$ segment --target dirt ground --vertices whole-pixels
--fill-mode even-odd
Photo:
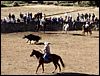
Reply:
[[[30,53],[32,52],[32,48],[33,49],[39,50],[44,48],[42,47],[45,45],[31,45],[27,43],[25,39],[22,39],[23,36],[31,33],[37,35],[41,36],[42,38],[43,39],[38,42],[42,43],[46,41],[50,42],[51,44],[51,52],[61,56],[64,62],[66,67],[64,68],[62,68],[62,72],[60,73],[77,73],[92,74],[99,75],[99,31],[93,31],[93,35],[91,36],[81,36],[82,32],[83,31],[69,31],[69,34],[64,34],[63,31],[46,31],[46,35],[42,32],[36,33],[38,32],[22,32],[5,34],[1,34],[1,74],[4,75],[20,75],[35,75],[35,73],[38,63],[38,59],[37,61],[36,57],[30,57]],[[7,17],[9,12],[14,13],[16,17],[19,17],[19,13],[21,12],[24,13],[31,12],[34,14],[38,12],[39,11],[41,11],[49,15],[57,13],[61,13],[75,10],[83,9],[83,11],[74,12],[70,13],[72,16],[72,17],[76,18],[78,12],[81,13],[95,13],[98,18],[99,16],[99,8],[85,7],[72,7],[56,6],[48,5],[50,6],[44,5],[34,5],[36,6],[31,6],[13,7],[1,8],[1,18]],[[40,67],[37,75],[52,75],[52,71],[54,70],[54,66],[51,62],[50,64],[45,64],[45,71],[46,72],[42,73],[42,68]],[[58,69],[57,68],[56,73],[58,73]],[[64,16],[63,14],[60,16]]]
[[[43,42],[47,41],[51,43],[51,52],[61,56],[64,62],[66,67],[64,68],[62,68],[62,72],[69,73],[69,72],[76,73],[93,74],[99,75],[99,32],[97,31],[93,31],[93,35],[91,36],[82,36],[80,35],[82,31],[69,31],[69,34],[65,34],[61,31],[54,32],[48,31],[47,31],[45,35],[43,32],[36,33],[38,32],[23,32],[15,33],[5,34],[1,34],[1,74],[4,75],[6,74],[11,75],[20,75],[18,74],[25,75],[35,75],[35,71],[37,67],[38,63],[38,59],[37,61],[36,57],[30,57],[30,53],[32,52],[32,48],[33,49],[39,50],[44,48],[42,47],[45,45],[34,45],[36,44],[31,45],[28,43],[26,43],[26,40],[21,38],[25,35],[32,33],[32,34],[41,36],[42,38],[39,42],[39,43],[43,43]],[[48,74],[52,75],[52,73],[50,73],[54,70],[54,66],[51,62],[50,64],[45,64],[45,73],[42,73],[42,69],[40,66],[38,73],[38,75],[42,74]],[[60,70],[58,69],[57,68],[56,73]]]

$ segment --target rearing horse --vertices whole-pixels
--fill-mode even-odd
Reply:
[[[59,71],[60,73],[61,69],[59,62],[58,64],[59,59],[61,63],[64,68],[65,66],[63,62],[61,57],[55,54],[50,54],[51,59],[50,57],[49,61],[45,61],[43,58],[43,54],[38,51],[34,50],[33,50],[30,56],[31,57],[35,55],[38,60],[39,58],[39,63],[37,69],[36,70],[36,74],[38,70],[41,65],[42,65],[43,73],[44,71],[44,63],[48,63],[53,62],[53,63],[55,67],[55,70],[51,73],[54,73],[57,68],[57,64],[59,67]]]

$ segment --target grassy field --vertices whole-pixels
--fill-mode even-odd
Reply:
[[[32,52],[32,49],[36,49],[37,50],[43,49],[43,46],[45,45],[31,45],[27,43],[25,39],[22,39],[22,38],[24,35],[32,33],[33,34],[38,35],[42,37],[42,40],[40,40],[40,43],[47,41],[51,42],[51,52],[57,54],[61,56],[66,66],[64,69],[62,67],[62,72],[69,73],[69,72],[76,73],[94,74],[98,75],[99,73],[99,32],[97,31],[93,31],[93,35],[91,36],[84,36],[74,35],[77,34],[81,34],[81,31],[70,31],[68,35],[63,33],[62,31],[53,32],[49,31],[45,33],[47,34],[41,33],[43,32],[38,33],[34,32],[24,32],[5,34],[1,34],[1,73],[2,75],[9,74],[19,74],[23,75],[27,74],[30,75],[34,75],[38,64],[38,59],[37,61],[36,57],[30,57],[30,53]],[[38,72],[38,74],[51,74],[49,75],[53,74],[51,73],[54,69],[54,65],[51,63],[45,65],[45,73],[42,73],[42,71],[41,66]],[[58,70],[58,68],[56,72],[57,74]]]
[[[39,50],[44,48],[42,47],[45,45],[31,45],[27,43],[25,39],[22,39],[23,36],[31,33],[42,37],[42,40],[40,40],[40,43],[42,43],[46,41],[51,42],[51,52],[61,56],[64,62],[66,67],[63,69],[62,67],[62,72],[60,73],[77,73],[92,74],[99,75],[99,31],[93,31],[93,35],[91,36],[81,36],[82,32],[83,31],[69,31],[69,34],[64,34],[63,31],[46,31],[46,35],[42,32],[23,32],[13,33],[1,34],[1,75],[6,75],[4,74],[13,75],[20,75],[18,74],[25,75],[35,75],[35,71],[37,67],[38,63],[38,59],[37,61],[36,57],[30,57],[30,53],[32,52],[32,48],[33,49]],[[99,8],[85,7],[70,7],[58,6],[48,5],[50,6],[44,5],[34,5],[36,6],[31,6],[13,7],[1,8],[1,18],[3,18],[8,15],[9,12],[14,13],[18,18],[20,12],[26,13],[24,12],[31,12],[34,14],[38,12],[38,11],[42,11],[48,15],[51,14],[57,13],[61,13],[67,11],[67,12],[70,11],[76,10],[83,9],[83,11],[78,11],[81,13],[95,13],[98,18],[99,16]],[[54,65],[51,63],[45,65],[45,71],[43,74],[41,67],[39,68],[38,75],[44,75],[48,74],[52,75],[52,73],[51,73],[54,69]],[[78,12],[74,12],[70,13],[74,18],[76,17]],[[58,72],[58,68],[56,72],[56,73]],[[62,16],[64,16],[63,14]],[[85,9],[87,10],[84,10]]]
[[[82,14],[88,13],[92,13],[90,14],[95,13],[96,17],[100,18],[99,17],[99,8],[94,7],[96,8],[90,7],[82,7],[68,6],[69,7],[61,6],[47,5],[34,5],[32,6],[28,6],[14,7],[9,7],[1,8],[1,18],[7,17],[9,13],[11,13],[16,14],[14,15],[18,18],[21,11],[23,13],[32,12],[33,15],[36,14],[36,13],[41,11],[42,12],[46,14],[46,15],[50,15],[58,13],[62,13],[76,10],[80,10],[82,11],[72,12],[67,15],[70,15],[71,14],[74,19],[76,19],[77,13],[84,13]],[[64,14],[60,14],[62,15],[54,15],[56,16],[60,16],[64,17]]]

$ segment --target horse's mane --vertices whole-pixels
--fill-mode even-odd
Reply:
[[[36,50],[33,50],[36,52],[42,54],[42,53]]]
[[[43,54],[40,52],[36,50],[32,50],[34,51],[37,58],[41,57]]]
[[[40,52],[36,50],[33,50],[35,55],[38,59],[43,56],[43,53]],[[50,54],[53,56],[59,57],[61,57],[55,54]]]

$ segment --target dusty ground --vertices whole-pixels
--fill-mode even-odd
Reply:
[[[2,75],[9,74],[9,75],[12,74],[30,75],[34,75],[35,73],[36,68],[38,64],[38,60],[34,57],[32,57],[31,59],[30,54],[32,51],[32,49],[38,49],[36,50],[43,49],[43,48],[44,45],[31,45],[27,43],[25,39],[22,39],[22,37],[26,34],[30,34],[30,33],[41,36],[42,38],[42,40],[40,40],[40,43],[44,43],[42,42],[47,41],[51,42],[51,52],[57,54],[61,56],[66,66],[64,69],[62,67],[62,72],[69,73],[69,72],[89,74],[94,74],[98,75],[99,73],[99,32],[97,31],[93,31],[93,35],[92,36],[88,36],[72,35],[75,34],[81,34],[81,31],[70,31],[68,35],[64,34],[62,31],[54,32],[49,32],[49,31],[45,33],[47,34],[41,33],[43,32],[38,33],[34,32],[26,32],[20,33],[22,32],[17,33],[3,34],[1,34],[1,73]],[[38,72],[38,74],[53,74],[51,73],[54,69],[54,65],[51,63],[45,65],[45,73],[42,73],[42,69],[40,68]],[[58,68],[56,72],[57,74],[58,70]]]
[[[38,64],[38,60],[34,57],[30,58],[30,54],[32,51],[32,49],[38,49],[36,50],[43,49],[43,45],[31,45],[26,43],[26,40],[22,39],[22,37],[26,34],[30,34],[30,33],[41,36],[42,38],[43,39],[39,41],[42,42],[47,41],[51,42],[51,52],[57,54],[61,56],[66,66],[64,69],[62,67],[62,72],[68,73],[72,72],[73,73],[79,73],[90,74],[94,74],[98,75],[99,73],[99,31],[93,31],[93,35],[91,36],[81,36],[79,35],[83,32],[81,31],[70,31],[68,35],[64,34],[63,33],[62,31],[58,31],[52,32],[48,31],[47,34],[43,34],[42,32],[37,33],[35,32],[24,32],[4,34],[1,34],[1,74],[3,75],[7,74],[11,75],[14,74],[29,75],[34,75],[35,73],[36,68]],[[14,13],[18,18],[20,12],[24,13],[30,11],[28,12],[32,12],[34,14],[38,12],[39,11],[41,11],[47,14],[47,15],[57,13],[62,13],[66,11],[70,11],[82,9],[86,9],[87,10],[79,11],[81,13],[95,13],[98,18],[99,16],[99,8],[85,7],[73,7],[55,6],[50,5],[48,6],[44,5],[40,6],[41,5],[36,5],[34,6],[27,6],[17,7],[1,8],[1,18],[3,18],[8,15],[9,12]],[[53,74],[51,73],[54,69],[54,65],[51,63],[45,65],[45,73],[42,73],[42,69],[40,68],[38,72],[38,74]],[[74,18],[76,17],[78,12],[72,12],[74,13],[70,13]],[[72,35],[74,34],[80,34],[78,35]],[[58,70],[58,68],[56,72],[57,74]],[[63,16],[65,15],[60,15]],[[91,8],[93,9],[90,9]]]

